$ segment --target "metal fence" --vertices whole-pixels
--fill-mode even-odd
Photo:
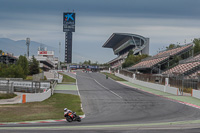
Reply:
[[[4,80],[0,80],[0,91],[3,91],[9,93],[19,92],[30,93],[41,93],[47,90],[51,87],[50,82],[46,82],[30,81],[16,81]]]
[[[177,76],[169,77],[162,75],[143,74],[135,73],[135,79],[147,82],[155,83],[158,84],[165,85],[165,78],[169,78],[169,85],[173,87],[179,88],[179,90],[183,92],[190,93],[192,92],[192,88],[193,89],[199,90],[200,88],[200,80],[199,78],[195,79],[187,79],[183,76]],[[127,77],[133,78],[133,75],[134,73],[126,70],[120,70],[120,74],[123,74],[125,76],[129,76]]]
[[[13,93],[14,92],[14,88],[13,83],[0,83],[0,91],[2,91],[8,93]]]

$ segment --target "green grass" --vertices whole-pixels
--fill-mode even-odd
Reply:
[[[31,75],[27,76],[25,80],[33,80],[33,76],[29,76]]]
[[[59,74],[63,75],[63,79],[62,83],[70,83],[68,84],[72,83],[76,83],[76,79],[73,78],[67,75],[60,73]]]
[[[83,113],[81,109],[81,102],[79,96],[68,94],[57,94],[59,93],[55,94],[48,99],[45,100],[41,102],[35,102],[22,104],[4,105],[0,105],[0,122],[11,122],[28,121],[37,120],[56,119],[64,119],[63,113],[63,109],[66,108],[67,108],[75,112],[79,115],[82,115]]]
[[[9,94],[5,93],[4,95],[4,93],[0,93],[0,99],[7,99],[13,98],[18,95],[15,94]]]
[[[125,80],[114,75],[114,74],[103,72],[104,75],[106,75],[114,80],[119,81],[127,81]]]

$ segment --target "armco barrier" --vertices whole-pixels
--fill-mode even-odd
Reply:
[[[35,87],[35,86],[38,82],[37,83],[33,81],[14,81],[4,80],[0,80],[0,86],[3,86],[9,84],[7,83],[12,83],[14,87],[21,87],[32,88],[32,86]],[[45,89],[50,88],[50,82],[40,82],[40,88]]]
[[[118,73],[115,73],[115,75],[128,81],[135,84],[149,88],[157,90],[164,92],[165,92],[176,95],[181,95],[181,94],[178,88],[172,87],[170,87],[167,83],[167,85],[153,84],[155,83],[146,82],[134,79],[135,78],[131,78]]]
[[[47,89],[49,90],[42,93],[22,93],[21,96],[21,103],[25,102],[23,101],[28,102],[33,102],[42,101],[50,97],[51,95],[51,89]]]

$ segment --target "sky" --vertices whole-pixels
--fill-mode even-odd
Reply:
[[[150,55],[154,55],[158,53],[158,51],[162,50],[171,43],[183,45],[190,42],[195,38],[200,38],[200,0],[0,0],[0,38],[9,38],[15,40],[24,40],[29,36],[31,40],[59,48],[59,42],[61,42],[62,60],[64,60],[64,49],[65,35],[63,31],[63,12],[73,11],[74,10],[76,14],[76,30],[73,34],[73,52],[72,57],[73,62],[78,63],[87,60],[91,60],[92,62],[105,63],[115,58],[116,56],[110,48],[102,48],[103,45],[113,33],[129,33],[138,34],[150,38]]]

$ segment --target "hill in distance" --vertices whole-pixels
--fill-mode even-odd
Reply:
[[[16,56],[23,55],[27,54],[27,51],[26,40],[21,40],[15,41],[11,39],[7,38],[0,38],[0,50],[3,50],[4,52],[13,53],[15,57]],[[58,57],[59,53],[59,49],[51,46],[33,41],[30,42],[29,51],[29,56],[33,56],[31,55],[37,56],[37,52],[39,47],[41,46],[44,47],[42,48],[47,47],[48,52],[49,51],[54,51],[56,57]]]

